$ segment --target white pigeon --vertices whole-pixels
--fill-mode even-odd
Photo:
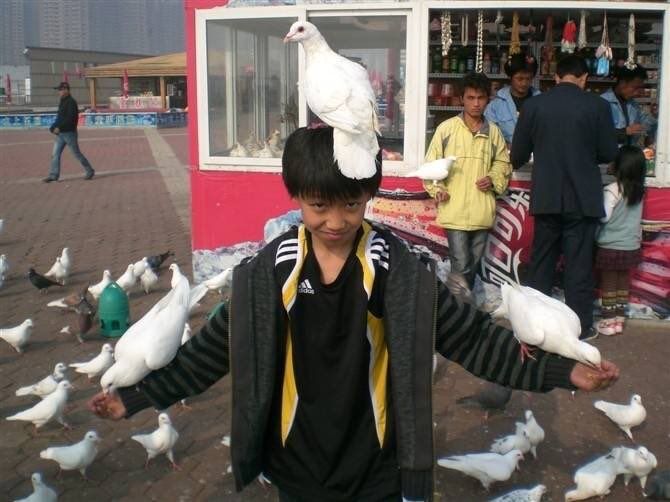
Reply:
[[[88,288],[88,292],[93,296],[95,300],[98,300],[103,291],[112,281],[112,276],[110,270],[104,270],[102,279],[100,282],[93,285]]]
[[[631,397],[630,404],[626,405],[618,404],[600,400],[594,402],[594,407],[602,412],[624,431],[629,438],[633,440],[631,429],[643,423],[646,418],[646,410],[642,404],[641,395],[635,394]]]
[[[179,347],[185,324],[188,318],[189,284],[188,279],[180,273],[176,263],[169,266],[173,273],[173,279],[177,276],[177,282],[170,292],[162,298],[138,321],[131,325],[115,345],[115,363],[103,374],[100,384],[105,393],[116,388],[135,385],[151,371],[163,367],[173,359]]]
[[[538,347],[544,351],[575,360],[589,366],[599,368],[601,364],[601,355],[597,348],[580,340],[581,325],[578,316],[565,304],[540,292],[529,287],[506,283],[501,286],[502,303],[491,315],[495,317],[506,317],[510,322],[515,336],[522,345],[522,358],[530,353],[525,344]]]
[[[514,471],[518,466],[519,461],[523,459],[523,455],[521,451],[517,450],[513,450],[504,455],[494,453],[480,453],[452,456],[438,459],[438,465],[443,467],[460,471],[467,475],[474,477],[480,481],[484,488],[488,491],[490,484],[497,481],[505,481],[509,479]]]
[[[624,484],[627,486],[634,475],[639,478],[641,487],[644,490],[649,473],[658,465],[656,456],[643,446],[641,446],[635,449],[624,447],[620,447],[620,453],[619,457],[620,463],[620,468],[619,473],[624,474]]]
[[[416,177],[425,180],[432,181],[436,183],[448,177],[449,171],[454,161],[458,158],[454,156],[447,156],[449,157],[439,159],[425,163],[420,166],[415,170],[405,174],[404,177]]]
[[[65,267],[62,261],[60,256],[58,256],[55,262],[49,270],[49,271],[44,274],[45,277],[48,277],[64,285],[65,285],[69,274],[69,269]]]
[[[300,42],[304,50],[305,60],[304,80],[300,83],[309,108],[324,122],[334,128],[333,139],[334,156],[340,170],[345,176],[356,179],[368,178],[376,174],[376,157],[379,151],[379,147],[376,134],[379,130],[376,109],[375,94],[370,83],[368,73],[363,66],[338,54],[331,49],[314,24],[304,21],[298,21],[293,23],[283,42]]]
[[[545,433],[543,428],[539,425],[534,416],[532,410],[525,410],[525,416],[526,422],[525,426],[531,445],[530,451],[535,459],[537,459],[537,447],[545,438]]]
[[[32,422],[37,429],[54,419],[67,428],[69,427],[64,420],[63,415],[68,396],[69,390],[73,388],[69,381],[64,379],[57,384],[57,388],[32,407],[8,417],[6,419],[11,421],[18,420]]]
[[[64,379],[67,367],[64,363],[60,362],[55,365],[53,373],[45,377],[37,383],[19,388],[15,392],[15,396],[34,395],[43,398],[53,392],[57,388],[58,382]]]
[[[524,454],[531,450],[531,444],[528,433],[525,428],[525,423],[516,422],[516,430],[514,434],[502,437],[493,442],[490,448],[491,452],[503,455],[515,449],[520,451]]]
[[[114,350],[112,346],[106,343],[102,347],[100,353],[92,359],[86,362],[68,364],[71,367],[78,373],[86,374],[89,379],[99,376],[107,370],[114,363]]]
[[[68,247],[64,247],[62,251],[60,256],[61,260],[61,264],[67,269],[68,273],[68,275],[71,270],[71,268],[72,262],[70,252]]]
[[[0,276],[4,276],[9,270],[9,264],[7,258],[5,254],[0,254]]]
[[[190,299],[190,304],[194,306],[205,296],[208,291],[213,291],[217,290],[221,295],[224,291],[229,291],[232,285],[233,269],[234,268],[230,267],[223,270],[223,271],[216,275],[191,288]]]
[[[4,228],[4,219],[0,219],[0,234],[1,234]]]
[[[25,498],[17,499],[13,502],[56,502],[58,497],[57,492],[43,482],[42,475],[36,472],[31,475],[31,480],[33,488],[33,493]]]
[[[578,500],[582,500],[597,496],[601,498],[610,493],[610,489],[615,481],[619,468],[619,459],[617,458],[616,449],[607,455],[602,456],[578,469],[575,474],[574,481],[577,486],[576,488],[565,493],[565,502],[569,502]]]
[[[158,282],[159,278],[155,271],[151,267],[147,267],[144,271],[140,277],[140,282],[145,293],[145,294],[149,294],[152,289]]]
[[[95,431],[92,430],[87,432],[82,440],[74,444],[66,446],[62,446],[50,447],[40,452],[40,458],[52,460],[58,463],[61,470],[78,470],[86,480],[86,469],[94,460],[98,452],[98,443],[102,440]]]
[[[540,484],[530,489],[518,489],[491,500],[490,502],[540,502],[547,489],[545,485]]]
[[[23,352],[23,348],[27,343],[32,333],[32,329],[34,325],[32,319],[25,319],[20,325],[9,328],[0,329],[0,338],[4,340],[12,346],[17,352],[21,353]]]
[[[149,461],[157,456],[164,453],[170,461],[174,470],[179,468],[174,459],[173,448],[179,436],[178,432],[174,428],[170,419],[167,413],[159,413],[158,420],[159,427],[151,433],[134,435],[130,438],[141,444],[147,452],[147,458],[145,467],[148,467]]]
[[[138,261],[133,264],[133,272],[135,276],[136,277],[140,277],[148,267],[150,269],[147,257],[143,257],[142,259]]]
[[[134,274],[134,264],[129,264],[126,270],[116,281],[116,282],[125,292],[129,292],[135,285],[137,281],[137,278]]]

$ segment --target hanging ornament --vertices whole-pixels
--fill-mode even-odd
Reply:
[[[577,28],[575,22],[569,19],[564,26],[563,31],[561,43],[561,52],[566,53],[573,53],[575,49],[576,45],[576,40]]]
[[[477,43],[476,50],[475,71],[478,73],[483,73],[483,10],[480,9],[478,12],[477,29]]]
[[[467,47],[469,35],[468,31],[469,19],[469,14],[465,14],[461,16],[461,43],[463,47]]]
[[[586,22],[586,11],[581,9],[580,17],[580,21],[578,38],[577,47],[580,50],[584,49],[587,45]]]
[[[504,20],[500,9],[499,11],[498,9],[494,23],[496,27],[496,51],[500,52],[501,42],[501,36],[500,38],[501,30],[501,24],[502,24]]]
[[[447,56],[451,46],[453,42],[451,30],[451,17],[449,11],[445,11],[441,17],[441,33],[442,55],[443,57]]]
[[[608,76],[610,72],[610,61],[612,60],[613,56],[608,33],[607,16],[605,12],[604,16],[601,43],[595,53],[597,60],[597,65],[596,74],[599,76]]]
[[[638,66],[635,62],[635,21],[634,14],[630,14],[629,20],[628,33],[628,56],[626,61],[624,65],[627,69],[631,70],[636,68]]]
[[[553,18],[550,14],[545,23],[545,40],[544,45],[542,48],[542,64],[541,73],[546,75],[551,73],[551,64],[555,56],[555,50],[553,44]]]
[[[519,17],[516,11],[513,14],[513,18],[511,32],[511,39],[509,51],[509,59],[512,55],[521,53],[520,34]]]

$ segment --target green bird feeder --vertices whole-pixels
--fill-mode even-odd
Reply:
[[[124,290],[116,283],[112,281],[103,291],[100,297],[98,305],[98,315],[100,322],[100,328],[103,335],[107,337],[112,337],[116,338],[122,336],[128,328],[130,321],[130,315],[128,298]]]

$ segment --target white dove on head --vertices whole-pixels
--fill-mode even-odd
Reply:
[[[316,35],[321,35],[315,25],[309,22],[305,21],[297,21],[291,25],[289,31],[284,38],[284,42],[290,42],[288,41],[299,42],[308,39]]]

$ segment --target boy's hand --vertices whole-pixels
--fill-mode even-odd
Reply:
[[[476,181],[476,185],[479,190],[484,192],[490,190],[493,186],[491,178],[488,176],[486,176]]]
[[[606,360],[602,360],[600,369],[596,369],[578,362],[574,367],[570,375],[570,380],[578,389],[589,392],[603,390],[612,385],[619,377],[619,368],[614,364]]]
[[[88,401],[87,406],[94,414],[101,418],[116,420],[119,420],[126,415],[126,408],[117,393],[113,392],[106,394],[103,392],[99,392]]]
[[[434,198],[438,204],[440,203],[449,201],[450,197],[449,193],[445,190],[441,189],[436,192],[436,193]]]

